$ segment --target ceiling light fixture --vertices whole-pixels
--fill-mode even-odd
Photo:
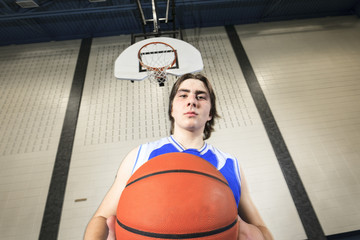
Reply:
[[[32,8],[39,7],[39,5],[33,0],[16,0],[16,2],[20,7],[25,8]]]

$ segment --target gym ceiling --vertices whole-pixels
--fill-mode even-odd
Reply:
[[[142,20],[138,5],[138,0],[0,0],[0,45],[5,45],[64,40],[117,35],[124,34],[136,34],[153,31],[153,22],[147,20],[146,25],[142,25]],[[350,15],[360,16],[360,0],[169,0],[168,22],[160,21],[160,31],[174,30],[191,28],[245,24],[263,22],[310,18],[328,17]],[[155,1],[157,18],[165,18],[168,0],[139,0],[145,19],[153,19],[152,1]]]

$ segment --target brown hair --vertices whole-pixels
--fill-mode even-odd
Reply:
[[[174,128],[174,118],[171,116],[173,101],[178,90],[182,82],[183,82],[188,79],[193,79],[200,80],[204,84],[207,89],[209,93],[211,105],[210,114],[211,117],[212,115],[212,119],[207,122],[204,129],[204,134],[203,139],[205,140],[209,138],[210,138],[212,132],[214,131],[215,119],[216,118],[220,117],[217,112],[216,107],[216,97],[213,89],[209,81],[204,75],[200,74],[193,74],[189,73],[181,76],[174,84],[171,91],[169,98],[169,105],[168,112],[169,118],[171,122],[171,127],[170,134],[173,134]]]

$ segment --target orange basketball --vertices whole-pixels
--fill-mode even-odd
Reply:
[[[176,239],[223,240],[233,240],[237,239],[238,224],[237,219],[237,208],[233,194],[225,178],[213,165],[201,158],[191,154],[183,153],[168,153],[151,159],[138,169],[130,178],[120,198],[117,210],[116,237],[119,240]]]

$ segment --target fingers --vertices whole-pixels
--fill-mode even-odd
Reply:
[[[237,230],[236,240],[240,239],[240,224],[239,220],[240,222],[240,218],[239,215],[237,220],[239,221],[237,222],[238,230],[237,228],[238,232]]]
[[[109,231],[108,235],[107,240],[114,240],[116,239],[115,232],[115,228],[116,216],[110,216],[106,221]]]

